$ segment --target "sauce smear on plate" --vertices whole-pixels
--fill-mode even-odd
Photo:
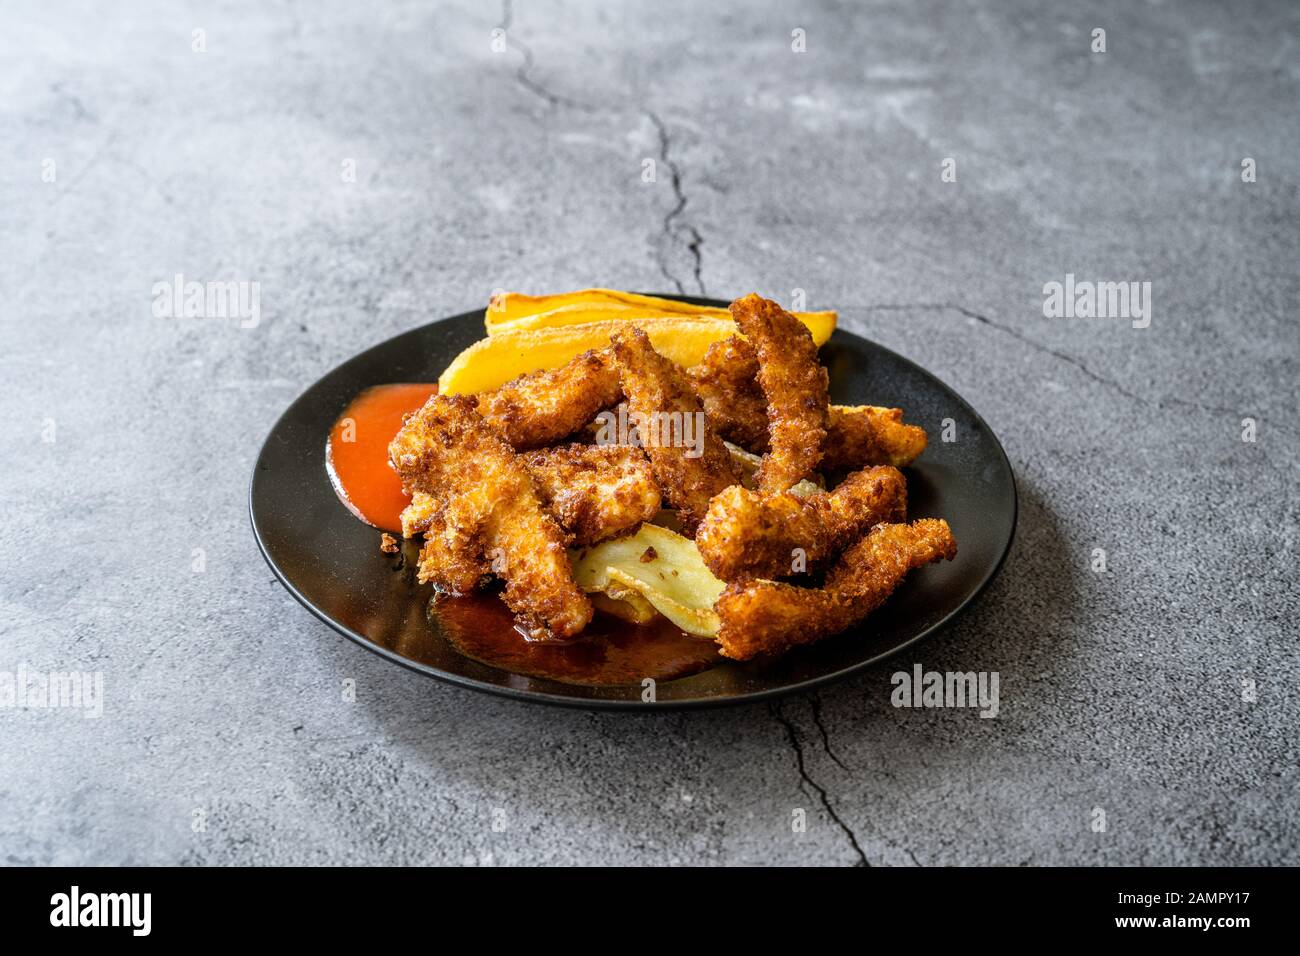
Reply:
[[[513,615],[496,594],[486,593],[459,597],[435,596],[428,607],[431,621],[449,643],[464,656],[503,670],[573,684],[600,686],[640,684],[646,677],[661,681],[687,676],[708,669],[721,661],[716,643],[686,634],[662,616],[644,625],[633,625],[599,611],[578,639],[565,643],[528,642],[514,625]]]
[[[340,499],[358,518],[381,530],[396,532],[401,530],[400,514],[410,501],[388,461],[388,445],[400,428],[406,415],[419,409],[439,389],[435,383],[408,384],[377,385],[364,391],[349,404],[332,428],[327,442],[326,463],[331,482]]]

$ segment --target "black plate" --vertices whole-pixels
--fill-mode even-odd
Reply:
[[[251,524],[264,557],[289,592],[330,627],[391,661],[451,683],[522,699],[582,707],[688,707],[747,702],[805,690],[851,675],[935,632],[967,607],[996,574],[1011,544],[1018,507],[1013,474],[1000,443],[978,414],[948,386],[901,355],[839,329],[820,352],[829,371],[831,400],[841,404],[871,404],[903,407],[906,421],[924,426],[931,437],[927,450],[908,472],[909,517],[945,517],[959,542],[957,559],[916,570],[883,607],[860,628],[770,661],[724,664],[696,675],[659,683],[655,703],[642,703],[640,686],[589,687],[512,674],[463,657],[446,642],[425,616],[430,589],[415,583],[409,542],[406,561],[379,552],[376,530],[357,520],[338,500],[325,471],[325,453],[328,431],[346,405],[364,388],[383,383],[432,381],[460,351],[484,336],[482,309],[425,325],[369,349],[328,373],[294,402],[274,426],[259,455],[250,490]],[[956,441],[941,441],[944,419],[953,419]],[[686,298],[696,304],[726,306],[721,300]]]

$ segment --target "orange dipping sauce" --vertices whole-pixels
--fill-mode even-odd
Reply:
[[[400,429],[406,415],[419,409],[439,389],[436,383],[379,385],[365,390],[348,405],[332,428],[327,442],[326,461],[330,479],[341,501],[360,519],[381,530],[396,532],[401,530],[400,514],[410,502],[388,460],[388,444]]]

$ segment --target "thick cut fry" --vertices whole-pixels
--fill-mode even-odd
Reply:
[[[761,653],[778,653],[848,629],[863,620],[886,600],[910,570],[940,559],[953,559],[957,547],[946,521],[928,518],[909,524],[880,524],[845,552],[828,575],[824,588],[804,588],[762,580],[728,586],[715,605],[721,624],[718,640],[723,656],[746,661]]]
[[[832,491],[803,496],[785,492],[765,496],[735,485],[714,496],[695,537],[704,564],[721,580],[732,582],[755,578],[773,579],[811,573],[878,523],[904,521],[906,514],[906,481],[900,472],[891,466],[881,466],[854,473]]]
[[[694,305],[676,300],[605,289],[587,289],[569,293],[544,296],[531,296],[510,292],[502,293],[493,298],[485,314],[485,327],[489,336],[508,328],[539,328],[598,321],[626,321],[666,315],[730,318],[725,308]],[[819,343],[826,341],[836,326],[837,314],[833,311],[792,313],[806,325]]]
[[[568,437],[590,422],[597,413],[618,401],[620,392],[618,372],[610,349],[590,350],[577,356],[559,368],[526,374],[489,393],[478,395],[478,410],[488,422],[498,428],[514,448],[520,451],[549,445]]]
[[[660,509],[661,495],[647,458],[640,449],[628,446],[597,446],[572,444],[564,447],[544,449],[527,453],[524,459],[537,486],[541,499],[571,536],[575,545],[588,545],[629,530],[654,517]]]
[[[765,399],[758,383],[758,359],[748,340],[733,338],[716,343],[710,347],[701,363],[688,370],[691,380],[702,400],[711,423],[722,437],[751,452],[760,453],[768,450],[768,419]],[[887,464],[900,468],[908,466],[926,448],[927,438],[923,428],[902,423],[902,410],[870,406],[829,405],[826,442],[821,465],[825,470],[850,471],[872,465]]]
[[[811,476],[820,464],[826,437],[828,375],[818,362],[816,344],[805,327],[776,303],[753,293],[732,303],[731,312],[739,330],[748,339],[758,358],[758,381],[766,400],[769,425],[769,449],[756,477],[759,490],[768,494],[784,491],[797,482]]]
[[[565,549],[565,534],[542,504],[528,468],[496,430],[477,413],[474,398],[436,395],[408,420],[389,445],[390,461],[407,489],[435,496],[457,547],[467,547],[507,581],[503,597],[534,640],[566,639],[582,631],[592,616],[591,604],[574,583]]]
[[[710,497],[738,480],[725,445],[712,430],[684,371],[654,349],[649,335],[635,327],[615,333],[612,340],[622,387],[631,414],[637,415],[639,437],[668,506],[677,509],[683,527],[691,534],[707,509]]]
[[[438,379],[441,394],[474,394],[495,389],[522,375],[540,370],[558,368],[587,350],[599,350],[606,347],[613,332],[627,329],[630,323],[622,321],[607,321],[587,324],[534,329],[506,329],[474,344],[458,355]],[[698,364],[713,343],[736,335],[736,324],[728,317],[675,315],[639,320],[635,323],[648,334],[656,350],[683,368]],[[833,331],[832,325],[815,331],[814,340],[821,345]]]

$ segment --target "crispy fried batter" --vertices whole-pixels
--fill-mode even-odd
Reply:
[[[817,348],[807,327],[773,301],[751,294],[732,302],[730,310],[739,330],[753,346],[758,362],[758,382],[765,397],[769,427],[769,449],[760,468],[757,480],[760,491],[770,493],[785,491],[799,481],[810,477],[820,464],[826,438],[828,374],[818,363]]]
[[[758,360],[751,343],[737,337],[715,343],[700,364],[688,370],[692,383],[701,397],[712,425],[722,437],[751,452],[762,454],[769,449],[766,401],[758,382]],[[821,466],[827,470],[850,471],[872,465],[887,464],[900,468],[908,466],[924,450],[927,440],[924,428],[903,424],[901,409],[870,406],[829,405],[826,441]]]
[[[457,559],[467,553],[488,561],[507,582],[503,598],[536,640],[568,638],[582,630],[592,617],[592,606],[574,582],[566,553],[566,536],[542,505],[528,468],[501,436],[476,411],[474,398],[467,396],[433,396],[400,430],[388,447],[391,462],[407,489],[435,496],[446,529],[437,537]]]
[[[617,445],[599,446],[573,444],[526,453],[523,457],[536,484],[541,498],[565,530],[571,534],[575,545],[588,545],[636,527],[656,514],[661,506],[661,494],[645,454],[639,448]]]
[[[722,623],[718,638],[722,655],[743,661],[762,653],[777,653],[842,631],[862,621],[890,595],[910,570],[940,559],[952,559],[956,553],[956,545],[946,521],[925,518],[910,524],[887,524],[876,527],[845,552],[828,575],[824,588],[805,588],[763,580],[729,585],[714,605]]]
[[[558,369],[538,371],[518,378],[496,390],[477,397],[479,414],[501,431],[516,450],[537,448],[565,439],[587,424],[598,412],[616,403],[620,395],[618,373],[609,349],[586,351]]]
[[[614,333],[611,339],[620,374],[620,381],[631,413],[644,423],[674,420],[694,433],[697,443],[691,448],[682,440],[672,441],[668,428],[638,427],[639,436],[668,506],[678,509],[683,525],[691,534],[705,512],[712,496],[738,480],[724,442],[712,430],[684,371],[654,350],[647,335],[638,327]]]
[[[823,464],[826,469],[839,471],[857,469],[869,464],[888,464],[898,468],[906,467],[924,451],[928,436],[923,428],[902,423],[902,409],[870,406],[830,406],[828,429],[829,437]]]
[[[618,534],[654,517],[661,507],[661,495],[648,461],[640,448],[623,445],[600,446],[576,444],[532,451],[521,456],[533,479],[540,499],[572,539],[571,545],[588,545]],[[426,533],[437,515],[439,500],[432,495],[417,491],[401,516],[404,536],[410,538]]]
[[[732,337],[716,342],[710,346],[701,363],[686,370],[693,386],[701,399],[707,416],[722,437],[746,449],[760,454],[767,450],[769,440],[766,401],[758,382],[758,360],[751,343],[739,337]]]
[[[731,582],[755,578],[780,578],[813,571],[876,524],[906,520],[906,484],[903,475],[891,466],[880,466],[854,473],[832,491],[803,496],[785,492],[765,496],[734,485],[714,497],[694,539],[706,565],[719,580]]]

